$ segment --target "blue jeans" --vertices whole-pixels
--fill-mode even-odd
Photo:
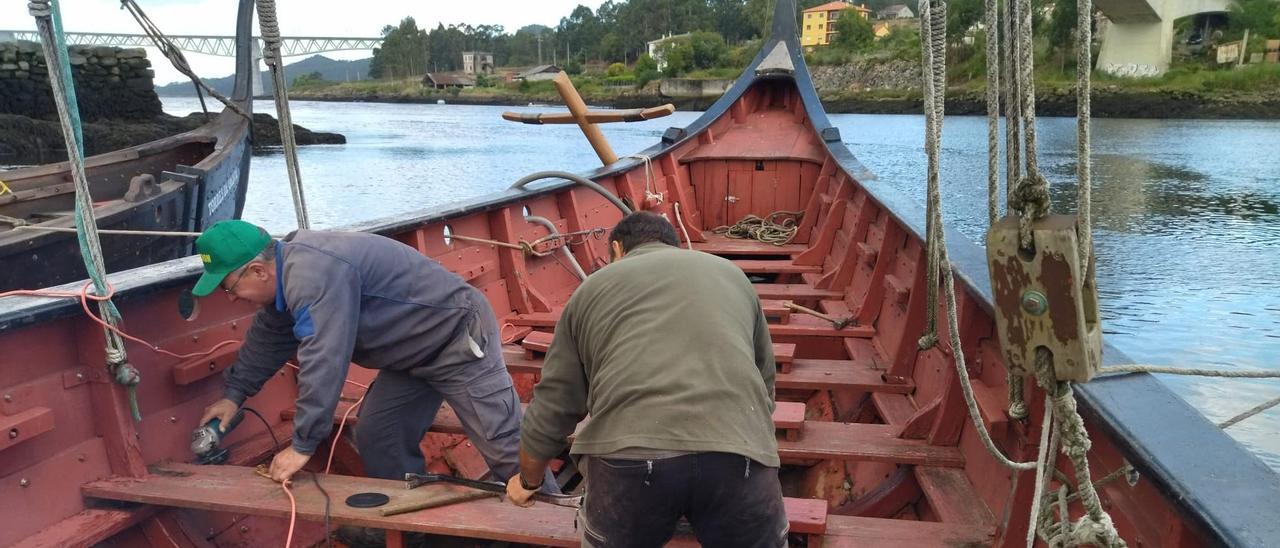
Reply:
[[[627,460],[591,457],[586,458],[586,496],[578,518],[584,547],[598,548],[633,547],[639,548],[660,547],[671,539],[680,518],[687,518],[700,544],[709,548],[776,548],[787,545],[788,524],[776,468],[768,467],[739,455],[724,453],[700,453],[655,460]]]

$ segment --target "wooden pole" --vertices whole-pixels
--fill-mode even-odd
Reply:
[[[561,71],[553,81],[554,85],[591,145],[604,165],[608,165],[617,161],[617,157],[601,131],[587,119],[587,107],[565,72]]]

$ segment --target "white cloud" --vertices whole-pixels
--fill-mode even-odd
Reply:
[[[413,16],[421,28],[433,28],[439,23],[500,24],[510,33],[530,23],[554,26],[580,3],[586,3],[594,9],[600,2],[593,0],[487,1],[482,6],[465,2],[391,0],[356,2],[348,0],[276,0],[282,36],[378,36],[385,25],[398,23],[404,16]],[[165,34],[234,35],[237,4],[236,0],[138,0],[138,4]],[[127,11],[120,8],[119,0],[65,0],[61,3],[64,28],[69,32],[141,33],[140,28]],[[36,26],[26,9],[26,2],[11,0],[0,2],[0,29],[31,30]],[[187,58],[199,75],[209,77],[225,76],[234,70],[231,59],[188,53]],[[148,55],[155,67],[157,85],[185,79],[155,51],[148,47]],[[367,52],[329,52],[326,56],[342,59],[356,59],[370,56]]]

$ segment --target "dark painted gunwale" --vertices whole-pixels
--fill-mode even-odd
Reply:
[[[1077,387],[1082,412],[1124,451],[1144,481],[1155,481],[1177,507],[1219,542],[1232,546],[1280,546],[1280,522],[1273,507],[1280,498],[1280,476],[1150,374],[1138,374],[1098,379]],[[796,36],[794,0],[778,0],[771,36],[735,84],[699,118],[683,129],[674,128],[658,143],[640,152],[654,158],[693,138],[721,116],[755,81],[788,77],[776,74],[757,76],[754,70],[779,41],[785,43],[796,70],[792,78],[803,100],[808,117],[833,158],[851,176],[912,235],[923,241],[925,212],[910,196],[875,183],[875,177],[840,140],[838,130],[830,123],[810,78]],[[386,218],[348,226],[343,229],[393,234],[436,222],[491,210],[570,188],[574,183],[560,181],[524,191],[504,191],[476,199],[433,207],[419,216]],[[185,258],[111,275],[120,301],[139,299],[154,292],[192,284],[202,267],[195,258]],[[992,300],[985,251],[950,226],[944,226],[952,266],[957,279],[975,295],[989,314]],[[0,331],[79,314],[78,302],[48,299],[10,299],[8,303],[0,302]],[[628,158],[583,174],[596,181],[636,168],[641,160]],[[1108,344],[1103,361],[1109,365],[1133,362]]]

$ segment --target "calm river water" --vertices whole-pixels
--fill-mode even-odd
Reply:
[[[1110,343],[1143,363],[1232,368],[1280,368],[1280,153],[1280,121],[1125,120],[1094,119],[1094,211],[1103,325]],[[503,110],[552,110],[480,106],[294,102],[292,112],[295,122],[312,130],[345,133],[347,145],[304,147],[299,156],[313,226],[323,228],[418,211],[423,208],[500,191],[525,173],[550,169],[581,171],[598,166],[598,160],[575,126],[532,126],[501,121]],[[924,199],[923,118],[910,115],[831,115],[849,148],[885,183]],[[943,142],[942,188],[946,218],[974,241],[982,240],[986,222],[986,125],[982,117],[947,117]],[[1280,382],[1161,378],[1216,423],[1277,395]],[[295,223],[282,153],[275,151],[254,156],[245,219],[285,232]],[[1055,206],[1075,209],[1075,120],[1068,118],[1039,118],[1040,165],[1052,182]],[[699,113],[679,112],[663,120],[604,126],[604,132],[620,155],[636,152],[657,141],[665,127],[688,125]],[[1229,432],[1280,470],[1280,407],[1232,427]],[[194,98],[165,98],[165,110],[176,115],[199,110]],[[273,112],[272,102],[258,101],[257,112]]]

